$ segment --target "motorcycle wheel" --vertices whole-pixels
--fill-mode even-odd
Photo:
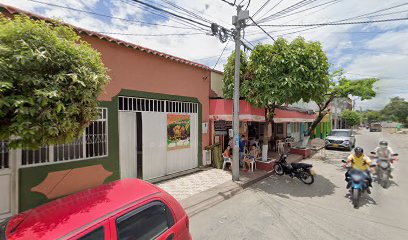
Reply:
[[[301,172],[299,176],[299,179],[304,183],[308,185],[310,185],[314,183],[314,176],[308,172]]]
[[[280,164],[276,164],[274,167],[274,172],[275,170],[276,174],[280,176],[284,174],[284,172],[283,168]]]
[[[385,173],[382,175],[381,184],[383,188],[388,188],[389,182],[389,177],[387,173]]]
[[[359,189],[352,189],[352,201],[354,208],[358,208],[359,203],[360,191]]]

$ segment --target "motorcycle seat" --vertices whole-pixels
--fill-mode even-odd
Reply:
[[[292,163],[292,165],[291,163],[292,167],[296,169],[303,168],[307,169],[312,167],[312,164],[302,163]]]

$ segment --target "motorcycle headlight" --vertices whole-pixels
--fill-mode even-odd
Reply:
[[[351,176],[353,181],[354,181],[358,182],[362,180],[362,176],[360,174],[356,174]]]
[[[381,161],[380,163],[380,167],[384,168],[385,169],[389,167],[389,163],[385,161]]]

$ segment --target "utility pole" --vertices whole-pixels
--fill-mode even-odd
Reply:
[[[240,74],[240,43],[241,45],[240,33],[243,27],[245,27],[245,20],[249,18],[249,11],[245,10],[245,11],[242,10],[242,6],[238,5],[237,8],[237,15],[232,17],[232,23],[235,27],[234,35],[235,45],[235,66],[234,83],[233,106],[233,128],[234,144],[233,151],[232,174],[232,181],[239,181],[239,164],[240,158],[239,145],[240,141],[239,126],[239,100],[240,96],[239,92]]]

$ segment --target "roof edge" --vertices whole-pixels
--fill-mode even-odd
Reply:
[[[79,27],[73,25],[65,22],[59,22],[63,25],[71,27],[77,32],[83,34],[87,35],[91,37],[95,37],[109,41],[120,45],[151,54],[167,59],[177,62],[196,67],[204,69],[210,71],[222,73],[217,70],[212,69],[208,66],[175,56],[162,52],[161,52],[132,43],[127,42],[123,40],[118,39],[105,35],[95,32]],[[0,4],[0,14],[2,9],[6,10],[10,14],[14,15],[15,14],[22,14],[27,16],[31,18],[35,18],[49,22],[53,22],[56,20],[33,13],[14,7],[1,3]]]

